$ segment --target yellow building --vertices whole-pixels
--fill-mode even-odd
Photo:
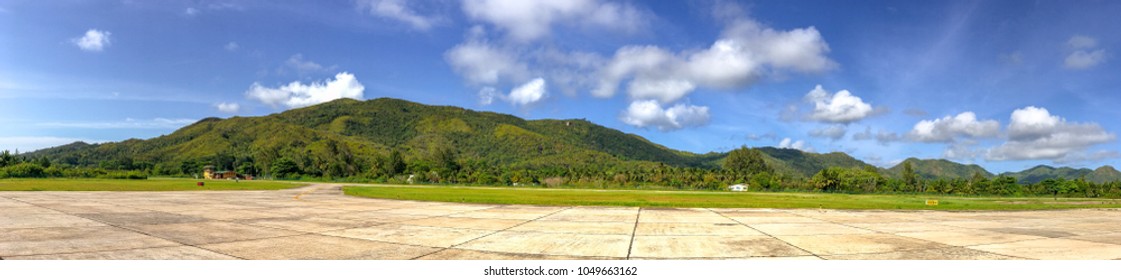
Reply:
[[[206,179],[233,179],[238,178],[237,172],[231,171],[214,171],[213,166],[209,166],[209,165],[204,167],[203,177]]]

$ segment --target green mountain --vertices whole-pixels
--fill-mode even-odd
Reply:
[[[844,153],[836,152],[823,154],[802,152],[801,150],[768,147],[757,148],[764,154],[764,162],[778,173],[783,174],[787,174],[797,178],[809,178],[821,170],[827,167],[860,168],[871,167],[871,165],[856,159]]]
[[[1045,165],[1040,165],[1023,171],[1017,172],[1008,172],[1001,174],[1015,178],[1021,183],[1029,184],[1038,182],[1049,179],[1059,179],[1059,178],[1071,180],[1082,178],[1088,181],[1098,183],[1116,181],[1121,180],[1121,172],[1119,172],[1111,166],[1102,166],[1095,170],[1084,168],[1076,169],[1068,167],[1062,167],[1058,168]]]
[[[257,175],[298,174],[336,178],[354,176],[376,177],[387,175],[439,173],[443,176],[530,176],[540,178],[562,174],[598,180],[668,182],[717,181],[736,181],[736,174],[717,173],[715,178],[705,178],[700,170],[718,168],[728,153],[698,154],[670,149],[633,134],[628,134],[580,119],[558,120],[525,120],[511,115],[476,111],[450,106],[432,106],[396,99],[380,98],[366,101],[343,99],[259,117],[206,118],[168,134],[147,140],[131,139],[119,142],[92,144],[79,142],[22,154],[32,158],[45,157],[56,163],[111,169],[147,170],[156,175],[197,174],[204,165]],[[826,167],[867,168],[871,166],[844,153],[808,153],[792,149],[761,147],[762,158],[775,172],[797,178],[809,178]],[[1097,182],[1121,180],[1121,173],[1109,166],[1093,170],[1039,166],[1025,171],[1006,174],[1028,183],[1059,177],[1070,179],[1083,178]],[[977,165],[965,165],[945,160],[920,160],[912,158],[906,160],[923,179],[944,178],[969,178],[976,172],[988,177],[994,176]],[[902,170],[901,164],[880,172],[898,178]],[[485,178],[464,178],[458,181],[489,181]],[[531,175],[503,174],[531,170]],[[671,177],[669,167],[676,168]]]
[[[651,167],[661,164],[678,167],[714,168],[723,154],[712,153],[701,155],[669,149],[633,134],[627,134],[583,120],[525,120],[510,115],[475,111],[449,106],[430,106],[397,99],[382,98],[366,101],[343,99],[260,117],[206,118],[167,135],[145,140],[132,139],[121,142],[98,144],[75,143],[28,153],[32,157],[44,156],[56,161],[72,165],[130,169],[151,168],[159,174],[194,173],[199,165],[213,165],[223,169],[238,169],[252,173],[267,173],[272,165],[282,159],[294,162],[303,173],[326,176],[347,176],[361,174],[377,166],[395,150],[403,154],[406,161],[421,170],[449,167],[481,168],[499,166],[514,169],[571,168],[628,168]]]
[[[940,178],[952,179],[965,178],[971,178],[975,173],[979,173],[987,178],[995,176],[983,168],[975,164],[962,164],[943,159],[925,159],[909,158],[894,166],[884,171],[886,175],[901,179],[904,163],[910,163],[915,173],[924,179],[930,180]]]

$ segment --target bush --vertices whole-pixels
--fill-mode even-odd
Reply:
[[[44,168],[37,164],[24,162],[3,168],[8,177],[13,178],[33,178],[44,177]]]

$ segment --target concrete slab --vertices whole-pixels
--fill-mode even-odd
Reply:
[[[1003,243],[1044,238],[1037,236],[1012,234],[983,230],[962,229],[954,231],[938,231],[910,232],[898,233],[898,235],[941,243],[956,246],[969,246],[987,244]]]
[[[764,236],[636,236],[630,257],[641,258],[666,258],[670,259],[683,258],[735,258],[758,257],[795,256],[806,256],[810,253],[794,247],[780,240]]]
[[[100,226],[98,227],[71,227],[49,228],[15,229],[0,229],[0,257],[7,258],[17,256],[93,252],[111,250],[176,246],[181,244],[114,227]]]
[[[199,217],[160,212],[149,211],[145,212],[113,213],[77,214],[77,216],[107,224],[124,226],[180,223],[199,222],[208,221],[206,219]]]
[[[466,243],[456,248],[520,254],[536,254],[596,257],[610,257],[621,258],[626,257],[629,244],[632,236],[624,235],[591,235],[560,233],[519,232],[503,231]]]
[[[1112,233],[1108,234],[1092,235],[1081,236],[1067,237],[1067,239],[1071,239],[1087,241],[1110,244],[1121,245],[1121,233]]]
[[[1114,259],[1121,258],[1121,245],[1110,244],[1059,238],[1047,238],[1006,243],[972,246],[968,248],[1011,256],[1034,259],[1050,259],[1054,260],[1065,259],[1079,259],[1083,260],[1100,259]]]
[[[837,235],[781,236],[777,238],[817,255],[865,254],[940,248],[949,246],[943,244],[886,234],[862,234],[858,235]]]
[[[322,185],[295,190],[265,191],[131,192],[0,192],[0,259],[227,259],[235,256],[250,259],[523,259],[623,259],[655,259],[863,259],[1120,259],[1121,245],[1121,211],[1100,210],[939,212],[935,211],[859,211],[816,209],[713,209],[605,207],[568,207],[468,204],[343,197],[337,186]],[[232,255],[183,244],[196,244]]]
[[[509,231],[555,233],[590,234],[597,235],[631,235],[635,227],[634,223],[618,222],[583,222],[557,221],[537,220],[509,229]]]
[[[77,227],[100,226],[106,225],[84,218],[63,214],[23,214],[19,215],[5,214],[0,216],[0,229],[27,228],[67,227]]]
[[[266,209],[235,209],[233,210],[201,210],[180,212],[179,214],[198,217],[206,219],[228,221],[272,218],[291,217],[289,215],[278,213],[273,213]]]
[[[270,238],[204,245],[200,247],[217,252],[246,259],[335,260],[358,259],[372,259],[395,260],[410,259],[436,252],[439,248],[405,245],[357,239],[309,234],[305,235]]]
[[[519,224],[527,222],[526,220],[493,219],[473,218],[438,217],[426,218],[400,222],[400,224],[434,227],[456,228],[473,229],[497,231],[513,227]]]
[[[790,215],[772,216],[731,216],[730,214],[729,218],[742,223],[751,225],[762,224],[782,224],[805,223],[825,223],[825,221],[811,218]]]
[[[175,246],[167,247],[117,250],[83,253],[40,255],[7,257],[4,259],[17,260],[235,260],[237,258],[190,246]]]
[[[132,229],[162,238],[189,245],[195,245],[219,243],[234,241],[297,235],[303,234],[302,232],[254,226],[218,221],[166,224],[140,225],[130,226]]]
[[[900,251],[881,253],[842,255],[826,255],[820,257],[830,260],[1021,260],[1024,258],[1019,258],[959,247],[950,247],[946,248],[927,249]]]
[[[639,222],[635,235],[691,235],[714,236],[761,236],[765,234],[730,220],[727,220],[721,223],[649,223]]]
[[[243,220],[244,224],[263,227],[276,228],[288,230],[314,233],[333,230],[370,226],[374,224],[369,222],[316,217],[309,217],[305,218],[276,218],[252,220]]]
[[[928,222],[893,222],[891,223],[852,223],[847,225],[870,230],[891,233],[912,232],[935,231],[946,231],[959,230],[960,228]]]
[[[872,231],[839,224],[827,223],[798,223],[796,224],[761,224],[751,225],[755,229],[771,235],[782,236],[817,235],[843,235],[866,234],[875,233]]]
[[[390,224],[333,231],[320,233],[324,235],[354,238],[395,243],[434,247],[449,247],[493,233],[495,231],[471,229],[445,228]]]
[[[525,254],[493,252],[459,249],[446,249],[417,259],[422,260],[620,260],[624,258],[593,257],[581,256],[565,256],[532,254]]]
[[[638,214],[638,208],[618,208],[596,207],[576,207],[563,210],[542,218],[539,220],[562,221],[606,222],[613,222],[634,223]]]

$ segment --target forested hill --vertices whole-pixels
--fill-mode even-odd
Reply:
[[[707,187],[743,180],[745,175],[720,169],[729,153],[698,154],[670,149],[633,134],[628,134],[580,119],[560,120],[526,120],[510,115],[477,111],[451,106],[432,106],[396,99],[381,98],[365,101],[343,99],[260,117],[206,118],[167,135],[145,140],[134,139],[102,144],[75,143],[22,154],[26,157],[43,159],[66,166],[93,167],[118,170],[142,170],[154,175],[197,175],[203,166],[209,165],[242,173],[275,177],[384,178],[403,178],[404,174],[430,174],[429,182],[514,182],[518,179],[535,181],[548,177],[583,178],[594,181],[603,180],[684,184],[702,180]],[[768,170],[785,177],[808,179],[828,167],[868,170],[877,169],[844,153],[808,153],[792,149],[755,148]],[[1096,170],[1042,167],[1005,175],[1030,183],[1050,178],[1085,179],[1100,182],[1121,180],[1121,173],[1109,166]],[[905,161],[923,179],[969,178],[976,173],[988,178],[994,176],[977,165],[965,165],[944,160],[920,160],[911,158]],[[878,172],[889,177],[900,178],[901,165]]]
[[[1058,168],[1045,165],[1040,165],[1023,171],[1002,173],[1001,175],[1009,176],[1017,179],[1020,183],[1031,184],[1043,181],[1049,179],[1084,179],[1088,181],[1100,183],[1103,182],[1108,182],[1121,180],[1121,172],[1115,169],[1111,166],[1103,166],[1097,169],[1093,170],[1085,168],[1077,169],[1066,167],[1062,167]]]
[[[950,179],[966,179],[970,178],[975,174],[979,174],[986,178],[990,178],[994,176],[993,174],[981,167],[975,164],[962,164],[942,159],[924,159],[908,158],[899,164],[886,170],[887,174],[897,178],[902,176],[903,166],[909,163],[916,174],[922,178],[931,180],[939,178]]]
[[[661,164],[676,167],[715,168],[724,154],[713,153],[701,155],[669,149],[636,135],[624,133],[583,120],[526,120],[510,115],[475,111],[451,106],[430,106],[397,99],[381,98],[367,101],[344,99],[260,117],[207,118],[169,134],[151,139],[99,144],[75,143],[24,154],[31,157],[46,157],[56,162],[78,166],[96,166],[112,169],[149,169],[156,174],[193,174],[204,164],[256,174],[268,174],[277,162],[294,163],[292,171],[314,176],[345,177],[365,174],[375,169],[386,169],[385,164],[396,152],[409,170],[422,170],[500,167],[510,169],[585,168],[604,169],[643,169]]]

